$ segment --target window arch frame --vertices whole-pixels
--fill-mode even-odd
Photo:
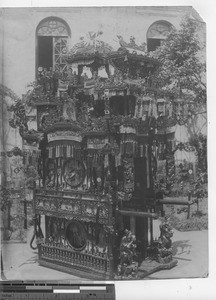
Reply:
[[[66,37],[70,39],[71,37],[71,30],[67,22],[63,19],[59,17],[55,16],[48,16],[50,17],[43,18],[38,24],[35,31],[35,78],[37,78],[38,66],[39,68],[38,61],[38,49],[39,51],[38,42],[38,37],[43,35],[39,35],[38,32],[42,25],[49,21],[56,21],[62,23],[65,27],[67,32],[67,36],[65,35],[59,35],[59,37]],[[43,36],[47,36],[58,37],[58,35],[54,35],[50,34],[51,35],[45,35]]]
[[[170,30],[173,28],[175,28],[173,24],[170,22],[166,20],[159,20],[155,21],[149,26],[146,34],[147,50],[149,52],[148,40],[150,39],[154,40],[152,39],[159,40],[165,40],[166,38],[166,36],[162,37],[162,36],[158,38],[149,37],[149,34],[150,30],[153,26],[158,24],[159,26],[160,24],[163,25],[161,24],[166,25],[170,28]],[[151,50],[149,51],[153,51],[155,50]]]

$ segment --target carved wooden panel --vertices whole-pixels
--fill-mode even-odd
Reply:
[[[68,272],[73,274],[74,271],[77,276],[77,270],[82,271],[85,276],[88,273],[93,274],[93,278],[95,279],[97,274],[101,276],[106,276],[107,278],[111,275],[112,265],[108,256],[102,253],[84,253],[75,251],[71,249],[60,248],[56,246],[45,244],[41,244],[43,245],[39,245],[39,264],[50,267],[52,264],[52,268],[60,270],[64,272]]]
[[[58,193],[58,191],[45,191],[45,193],[41,191],[36,191],[35,200],[35,205],[36,213],[65,218],[68,219],[73,217],[74,219],[82,221],[98,223],[107,225],[112,226],[112,204],[110,200],[107,196],[103,196],[103,199],[96,198],[96,195],[92,195],[83,193],[74,192],[66,193]]]

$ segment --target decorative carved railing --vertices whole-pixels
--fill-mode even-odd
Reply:
[[[112,226],[112,201],[110,197],[106,195],[100,195],[77,191],[67,191],[47,190],[37,189],[35,192],[35,201],[34,205],[36,214],[43,214],[60,218],[65,218],[67,219],[72,218],[79,221],[90,222],[97,222],[108,226]]]
[[[76,268],[84,272],[95,272],[103,276],[107,277],[111,276],[110,275],[111,270],[110,261],[108,257],[107,254],[97,253],[93,254],[89,253],[76,252],[72,250],[66,249],[61,248],[50,244],[39,244],[39,263],[42,265],[46,265],[46,263],[52,263],[60,265],[62,269],[71,269],[72,273]]]

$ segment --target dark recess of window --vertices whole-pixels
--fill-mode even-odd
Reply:
[[[38,67],[42,67],[48,69],[50,69],[52,66],[53,68],[53,44],[52,37],[50,36],[38,36]]]
[[[161,43],[161,39],[156,39],[148,38],[147,43],[147,48],[148,52],[151,51],[155,51],[157,47],[159,47]]]

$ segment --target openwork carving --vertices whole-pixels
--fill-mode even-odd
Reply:
[[[77,220],[96,223],[98,220],[98,223],[108,225],[110,221],[111,211],[111,204],[108,200],[104,198],[101,200],[95,197],[92,199],[83,193],[78,194],[74,193],[71,195],[66,193],[61,195],[62,196],[58,195],[56,190],[56,193],[45,195],[36,192],[36,210],[38,213],[55,216],[59,218],[61,217],[66,218],[72,217]],[[98,209],[99,207],[99,217],[97,221],[97,213]]]
[[[68,36],[68,34],[69,34],[65,24],[64,23],[60,21],[55,19],[56,18],[51,18],[53,19],[49,19],[39,25],[37,32],[37,35],[40,36]]]
[[[48,134],[48,140],[49,142],[54,141],[64,140],[68,140],[80,142],[82,141],[82,138],[79,132],[74,131],[70,130],[57,130],[59,131],[52,132]]]
[[[120,263],[118,266],[118,276],[120,276],[120,278],[131,276],[131,277],[135,277],[137,270],[137,263],[134,262],[134,258],[136,257],[136,239],[134,235],[132,235],[131,231],[125,229],[125,233],[121,241],[120,248]]]
[[[110,262],[106,255],[97,253],[87,253],[79,252],[75,250],[63,248],[64,249],[59,249],[59,247],[53,246],[46,244],[39,245],[40,264],[47,266],[50,266],[50,261],[52,264],[55,260],[55,264],[52,265],[55,269],[55,265],[59,264],[63,270],[73,270],[74,268],[71,269],[71,265],[77,268],[81,265],[85,272],[89,272],[94,274],[94,280],[97,273],[98,274],[104,276],[109,276],[110,268]]]

